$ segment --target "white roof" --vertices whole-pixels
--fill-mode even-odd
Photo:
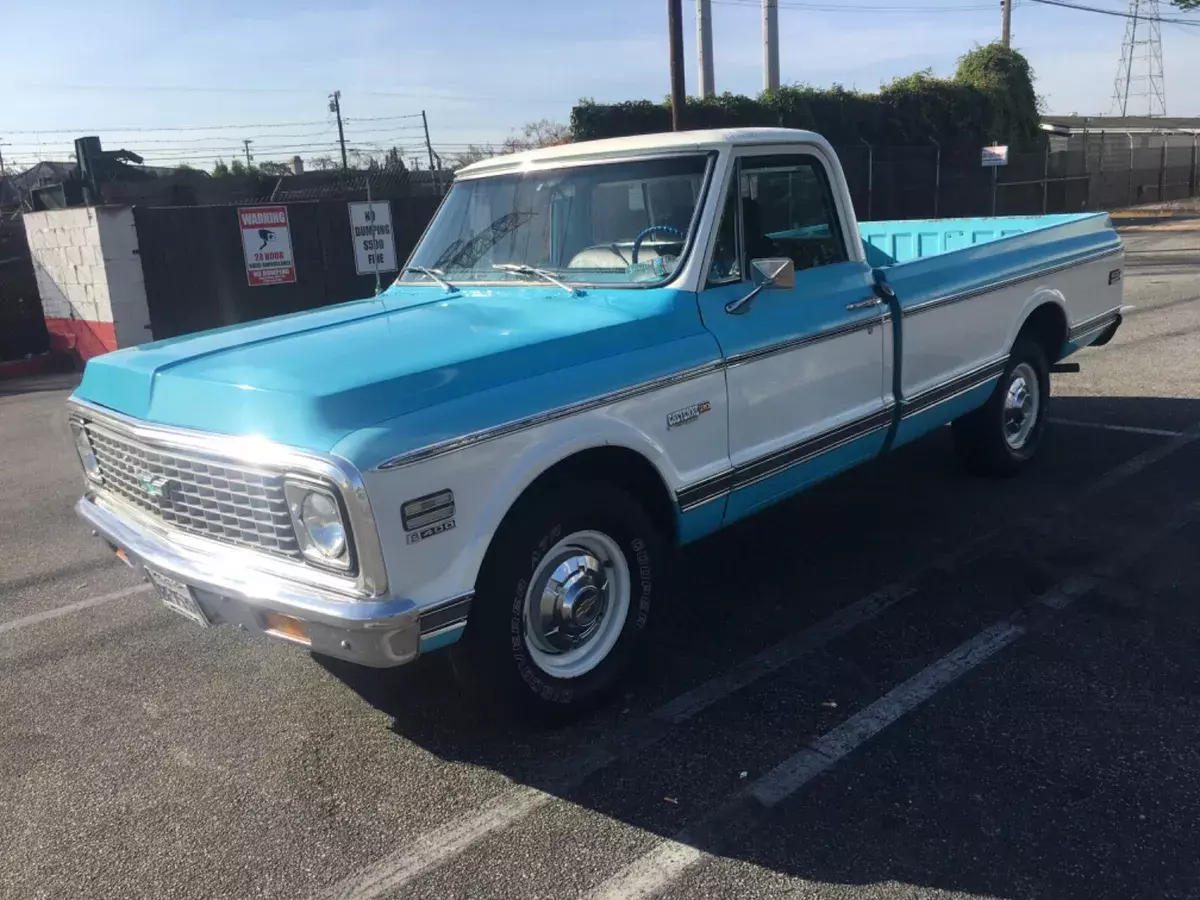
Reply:
[[[702,152],[733,145],[778,143],[787,144],[814,142],[824,144],[824,139],[812,132],[798,129],[756,127],[700,130],[639,135],[560,145],[494,157],[466,166],[457,173],[460,177],[481,175],[526,168],[552,161],[602,159],[662,151],[681,152],[693,150]]]

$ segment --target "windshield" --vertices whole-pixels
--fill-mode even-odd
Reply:
[[[452,282],[532,280],[530,272],[515,271],[516,267],[534,267],[566,283],[629,285],[664,282],[676,271],[688,246],[694,215],[703,193],[709,156],[693,155],[634,161],[581,165],[550,170],[488,176],[456,182],[422,240],[401,280],[407,282],[432,281],[424,267]]]

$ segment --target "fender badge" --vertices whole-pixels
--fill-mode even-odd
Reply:
[[[668,430],[688,423],[697,419],[703,414],[711,410],[711,402],[703,401],[670,413],[666,417]]]
[[[411,545],[453,529],[456,527],[456,521],[452,518],[419,530],[411,532],[407,536],[407,543]]]

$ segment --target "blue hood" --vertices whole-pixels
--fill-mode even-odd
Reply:
[[[354,431],[497,386],[566,369],[698,335],[702,330],[693,295],[669,289],[592,289],[574,299],[555,287],[516,286],[475,289],[448,295],[430,286],[395,286],[378,297],[144,345],[100,356],[89,362],[76,397],[154,423],[233,435],[259,435],[285,444],[324,452]],[[568,389],[586,396],[623,386],[619,384],[587,384],[585,378]],[[620,368],[604,364],[602,380],[610,382]],[[644,373],[624,371],[620,377],[634,381]],[[679,363],[672,358],[663,360],[666,372]]]

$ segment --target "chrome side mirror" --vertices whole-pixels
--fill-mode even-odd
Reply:
[[[795,268],[793,260],[789,258],[765,258],[751,260],[750,266],[753,279],[756,285],[774,289],[792,289],[795,285]]]
[[[726,303],[725,310],[730,315],[741,315],[748,311],[753,300],[765,289],[774,289],[789,290],[795,287],[795,269],[793,260],[789,258],[763,258],[751,260],[750,265],[752,279],[756,285],[750,293],[740,299]]]

